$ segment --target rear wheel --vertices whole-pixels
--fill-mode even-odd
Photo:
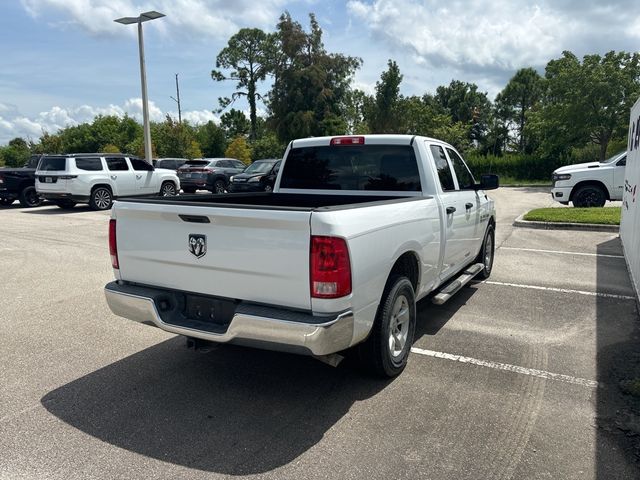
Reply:
[[[213,189],[213,193],[218,194],[224,194],[225,192],[225,183],[224,181],[219,179],[214,182]]]
[[[482,246],[475,263],[482,263],[484,266],[480,273],[476,276],[483,279],[487,279],[490,276],[494,259],[495,247],[495,232],[494,227],[491,223],[487,228]]]
[[[409,279],[403,276],[393,276],[388,281],[369,338],[359,347],[359,356],[365,367],[378,375],[385,377],[394,377],[401,373],[406,366],[414,336],[416,321],[416,309],[414,289]]]
[[[111,190],[106,187],[96,187],[91,193],[89,205],[94,210],[106,210],[110,208],[113,202]]]
[[[54,203],[60,208],[67,210],[73,209],[75,206],[76,204],[77,203],[71,200],[56,200]]]
[[[159,194],[164,197],[169,196],[175,196],[177,193],[176,187],[175,187],[174,183],[170,181],[167,181],[162,184]]]
[[[24,207],[35,207],[41,205],[42,201],[38,195],[36,190],[34,186],[30,186],[25,188],[20,192],[19,199],[20,204]]]
[[[593,207],[603,207],[606,201],[606,194],[602,187],[595,185],[585,185],[576,190],[573,196],[573,203],[574,207],[584,208]]]

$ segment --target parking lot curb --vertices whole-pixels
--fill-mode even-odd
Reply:
[[[553,229],[564,230],[595,231],[602,232],[619,232],[619,225],[590,224],[580,223],[556,222],[526,221],[523,218],[526,213],[523,213],[513,222],[513,226],[517,227],[538,229],[555,230]]]

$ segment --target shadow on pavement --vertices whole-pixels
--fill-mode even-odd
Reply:
[[[77,205],[70,209],[64,209],[54,205],[51,205],[50,208],[25,209],[24,213],[40,215],[61,215],[66,214],[94,212],[88,205]],[[42,206],[48,206],[47,204]]]
[[[466,303],[477,291],[477,287],[472,283],[464,287],[447,302],[442,305],[433,305],[431,295],[423,299],[417,304],[417,321],[414,342],[415,343],[422,337],[426,335],[436,335],[456,313],[459,309],[463,307]]]
[[[224,345],[206,355],[184,349],[184,340],[176,337],[121,360],[50,392],[41,399],[42,405],[52,414],[81,431],[121,448],[164,461],[206,471],[235,475],[263,473],[289,463],[315,445],[348,411],[355,402],[369,398],[387,386],[390,382],[373,379],[348,366],[335,369],[310,358]]]
[[[634,300],[621,300],[598,297],[596,306],[597,329],[597,373],[598,381],[605,386],[598,389],[596,395],[597,428],[596,437],[597,450],[596,455],[596,470],[598,480],[607,480],[615,478],[640,478],[640,396],[634,396],[629,393],[630,381],[638,379],[638,395],[640,395],[640,331],[638,314]],[[620,239],[616,238],[598,245],[597,252],[601,254],[622,253]],[[598,257],[597,270],[597,287],[607,283],[607,267],[606,258]],[[629,284],[629,278],[621,278],[620,281]]]

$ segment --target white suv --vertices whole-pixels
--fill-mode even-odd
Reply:
[[[95,210],[105,210],[110,208],[114,199],[119,197],[158,194],[164,196],[176,195],[180,188],[180,183],[175,171],[164,169],[156,169],[141,159],[118,154],[73,154],[71,155],[47,155],[42,157],[35,172],[36,178],[35,186],[40,197],[52,201],[62,208],[72,208],[77,203],[87,203]]]

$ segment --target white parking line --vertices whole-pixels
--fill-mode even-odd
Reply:
[[[617,258],[624,259],[623,255],[602,254],[592,253],[578,252],[564,251],[560,251],[541,249],[526,248],[501,246],[499,249],[524,251],[544,253],[563,254],[569,255],[588,256],[600,257],[611,258]]]
[[[492,285],[497,285],[528,289],[557,292],[562,293],[568,293],[605,298],[609,298],[623,300],[631,300],[636,301],[635,297],[623,295],[598,292],[593,292],[578,290],[533,285],[519,284],[486,280],[478,282],[476,283],[484,283]]]
[[[413,347],[411,352],[416,354],[460,362],[499,370],[512,372],[546,379],[559,381],[591,388],[596,388],[600,385],[597,381],[535,369],[527,368],[514,365],[482,360],[470,357],[429,350]]]

